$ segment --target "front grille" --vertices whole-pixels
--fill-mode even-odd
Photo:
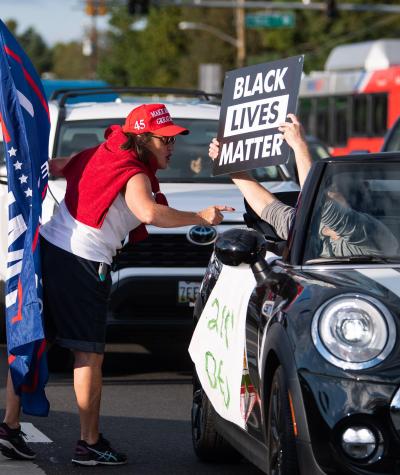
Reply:
[[[118,253],[114,262],[114,270],[128,267],[206,267],[213,250],[213,244],[203,246],[192,244],[187,240],[186,235],[180,234],[153,234],[143,241],[133,245],[129,244],[125,245]]]

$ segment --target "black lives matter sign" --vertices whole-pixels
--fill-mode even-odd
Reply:
[[[278,129],[279,125],[287,120],[287,114],[296,112],[297,99],[303,66],[303,56],[297,56],[281,60],[239,69],[226,73],[221,108],[218,136],[220,147],[219,157],[213,162],[213,174],[218,175],[285,163],[289,155],[289,148]]]

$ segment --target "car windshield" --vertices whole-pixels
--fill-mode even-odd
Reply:
[[[200,183],[232,183],[228,175],[212,177],[211,172],[212,163],[208,156],[208,147],[212,138],[217,136],[218,120],[190,119],[176,119],[177,123],[190,130],[190,134],[177,137],[173,155],[168,169],[158,171],[157,176],[161,182],[185,183],[189,182]],[[59,139],[56,148],[56,156],[70,156],[86,148],[100,144],[104,139],[104,130],[111,124],[122,124],[124,119],[105,119],[93,121],[71,121],[63,123],[60,129]],[[280,167],[272,166],[256,169],[251,172],[258,181],[283,181],[287,180]]]
[[[400,209],[398,205],[400,198],[400,162],[377,161],[373,162],[353,163],[334,162],[327,164],[326,171],[322,180],[315,203],[305,250],[305,263],[322,262],[320,261],[335,263],[339,261],[354,262],[393,262],[400,261],[400,257],[398,236],[400,236]]]

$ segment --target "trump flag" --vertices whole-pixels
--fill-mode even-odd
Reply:
[[[29,59],[3,22],[0,21],[0,118],[5,146],[8,183],[8,250],[5,305],[6,309],[7,344],[9,365],[15,392],[20,396],[23,410],[27,414],[44,416],[48,414],[49,406],[44,389],[48,376],[46,354],[46,344],[43,328],[42,286],[39,238],[42,202],[46,193],[48,170],[48,143],[50,123],[48,106],[40,79]]]

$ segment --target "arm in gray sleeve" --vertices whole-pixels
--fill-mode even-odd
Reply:
[[[281,201],[277,200],[272,203],[266,206],[262,211],[260,217],[274,228],[275,231],[278,236],[287,241],[291,226],[294,220],[296,210],[292,207],[288,206],[284,204]]]
[[[321,220],[321,224],[333,230],[341,237],[351,242],[360,244],[369,240],[367,230],[371,227],[371,223],[376,223],[376,220],[369,216],[363,213],[357,212],[350,208],[344,207],[334,200],[328,200],[324,205]]]
[[[364,252],[368,252],[372,253],[378,250],[386,253],[390,255],[396,253],[398,249],[398,241],[389,229],[381,222],[375,218],[365,213],[355,211],[350,208],[343,207],[334,200],[330,200],[325,203],[323,208],[321,220],[321,225],[326,226],[334,231],[343,239],[349,243],[365,247]]]

